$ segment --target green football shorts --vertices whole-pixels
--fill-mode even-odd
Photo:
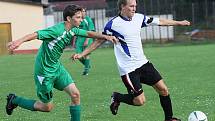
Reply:
[[[70,75],[67,71],[63,66],[61,66],[55,76],[43,76],[36,74],[34,76],[36,87],[37,95],[39,98],[43,103],[47,103],[51,101],[52,101],[53,95],[53,88],[58,89],[56,90],[64,91],[62,90],[70,84],[75,82],[74,81]]]

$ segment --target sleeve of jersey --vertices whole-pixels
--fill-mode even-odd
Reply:
[[[112,25],[113,22],[111,21],[109,21],[104,28],[104,31],[102,33],[106,35],[113,35],[113,33],[111,29]]]
[[[82,29],[80,29],[76,27],[74,28],[72,28],[69,32],[70,35],[73,36],[82,36],[87,37],[87,31]]]
[[[90,31],[95,31],[94,23],[93,22],[91,18],[89,16],[88,21],[89,24],[88,29]]]
[[[159,25],[160,23],[159,18],[149,17],[144,15],[143,24],[142,22],[142,27],[149,26]]]
[[[37,39],[38,37],[38,39],[43,41],[46,40],[47,40],[51,38],[56,38],[55,35],[56,33],[50,28],[45,29],[36,31],[38,35]]]

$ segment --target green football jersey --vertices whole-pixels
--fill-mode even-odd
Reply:
[[[85,16],[85,17],[79,26],[80,29],[83,29],[89,31],[95,31],[95,29],[94,24],[92,20],[89,16]],[[86,37],[81,37],[80,35],[78,38],[77,36],[76,42],[79,43],[75,45],[78,45],[83,46],[83,44],[85,41]],[[92,37],[91,39],[90,37],[89,41],[93,41]]]
[[[95,29],[94,24],[92,20],[89,16],[85,16],[85,17],[79,26],[80,28],[86,30],[91,31],[95,31]]]
[[[37,31],[38,35],[38,39],[43,41],[38,51],[35,63],[35,73],[41,75],[45,75],[50,76],[55,75],[55,72],[57,72],[59,67],[61,66],[61,64],[59,60],[66,46],[71,44],[72,39],[73,41],[73,36],[87,36],[87,31],[85,30],[80,29],[76,27],[75,27],[68,31],[66,31],[65,24],[66,23],[62,22],[58,24],[56,24],[56,25],[46,29]]]

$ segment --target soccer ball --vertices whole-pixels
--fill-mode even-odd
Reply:
[[[208,121],[207,117],[203,112],[199,111],[194,111],[191,113],[190,114],[188,118],[188,121]]]

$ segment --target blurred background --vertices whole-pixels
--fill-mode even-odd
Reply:
[[[72,4],[76,4],[85,7],[87,10],[87,15],[91,17],[95,25],[96,31],[102,32],[105,25],[107,21],[118,14],[117,5],[116,6],[117,0],[0,0],[0,55],[4,54],[8,54],[6,44],[10,41],[17,39],[22,36],[28,33],[51,26],[59,22],[63,21],[62,12],[66,5]],[[142,13],[148,16],[164,18],[179,20],[189,20],[192,24],[192,26],[186,27],[172,27],[174,26],[165,27],[155,26],[143,28],[141,32],[141,35],[143,43],[154,43],[158,44],[171,43],[201,42],[211,42],[215,41],[215,0],[137,0],[138,5],[137,8],[137,12]],[[36,52],[42,42],[36,41],[32,41],[24,44],[17,50],[13,53],[32,53]],[[108,46],[111,44],[107,42],[102,46]]]
[[[203,111],[208,117],[208,121],[215,121],[215,104],[214,88],[215,60],[214,52],[215,46],[215,0],[137,0],[138,6],[137,12],[142,13],[148,16],[165,18],[179,20],[189,20],[193,25],[184,27],[180,26],[159,27],[161,26],[148,27],[142,28],[141,35],[145,54],[161,73],[170,90],[174,109],[174,116],[179,117],[184,121],[187,121],[189,114],[195,110]],[[67,95],[60,92],[55,91],[54,100],[56,107],[51,113],[42,113],[23,110],[19,108],[15,110],[12,116],[8,116],[4,110],[6,102],[6,95],[11,92],[28,97],[37,98],[34,87],[33,76],[33,71],[35,54],[40,46],[41,42],[37,40],[24,43],[18,49],[13,52],[9,53],[7,49],[7,43],[15,40],[27,34],[52,26],[57,23],[63,21],[62,12],[65,7],[70,4],[77,4],[86,8],[87,15],[91,17],[95,25],[96,31],[101,32],[107,21],[113,17],[118,15],[116,0],[0,0],[0,103],[0,121],[67,121],[70,115],[67,109],[70,101]],[[81,76],[83,67],[80,63],[72,61],[69,58],[75,49],[69,46],[62,56],[61,61],[65,67],[71,74],[81,92],[82,98],[82,121],[153,121],[160,121],[163,117],[163,113],[160,107],[159,98],[151,88],[146,86],[143,87],[148,101],[144,107],[130,107],[126,105],[121,105],[119,113],[121,115],[113,116],[109,111],[109,99],[112,92],[116,90],[122,92],[127,91],[119,77],[115,58],[113,53],[112,44],[107,42],[102,45],[100,49],[90,55],[93,63],[92,70],[88,76]]]

